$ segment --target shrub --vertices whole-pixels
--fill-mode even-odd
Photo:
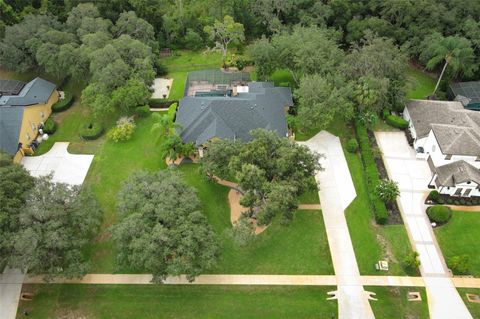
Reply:
[[[140,117],[147,117],[151,114],[150,107],[147,105],[143,105],[145,106],[140,106],[135,109],[135,113]]]
[[[404,264],[406,268],[415,269],[417,269],[420,265],[421,263],[419,259],[419,253],[415,251],[413,251],[404,258],[403,263]]]
[[[378,224],[385,224],[388,220],[389,215],[385,204],[375,193],[375,187],[379,184],[380,180],[373,153],[368,136],[367,128],[357,121],[355,125],[360,150],[365,172],[369,197],[373,208],[375,219]]]
[[[197,50],[201,49],[204,45],[204,43],[203,39],[200,34],[189,28],[186,33],[183,40],[185,48],[189,49],[190,50]]]
[[[154,67],[156,71],[156,75],[159,76],[163,76],[168,74],[168,69],[163,63],[163,62],[162,58],[159,58],[155,60],[155,64]]]
[[[358,151],[358,147],[359,147],[358,143],[356,139],[352,138],[353,139],[348,140],[347,145],[347,151],[351,153],[356,153]]]
[[[95,121],[91,121],[84,124],[80,131],[80,135],[83,139],[88,140],[94,140],[98,138],[103,134],[104,130],[103,126],[99,123]]]
[[[279,85],[279,87],[291,87],[291,86],[290,82],[280,82]]]
[[[135,130],[136,126],[132,117],[121,117],[117,122],[116,126],[109,131],[108,134],[108,138],[114,141],[114,142],[125,141],[129,140],[132,136]]]
[[[148,103],[151,108],[168,108],[173,104],[178,102],[174,100],[160,99],[154,99],[152,98],[151,100],[150,98]]]
[[[74,100],[73,95],[68,91],[64,91],[64,99],[59,101],[52,105],[52,108],[51,108],[53,112],[61,112],[66,110],[73,104]]]
[[[380,199],[386,203],[390,203],[395,201],[396,199],[400,194],[399,188],[397,183],[393,181],[387,179],[383,179],[385,180],[381,180],[376,186],[375,189],[375,193]]]
[[[447,260],[448,267],[452,270],[454,274],[463,275],[467,274],[469,273],[470,263],[469,256],[467,255],[463,255],[459,256],[455,256]]]
[[[389,116],[391,115],[391,114],[390,110],[386,109],[385,108],[382,112],[382,118],[385,119]]]
[[[439,200],[439,192],[436,190],[432,190],[429,194],[428,198],[434,202],[438,202]]]
[[[451,217],[451,210],[449,207],[441,205],[434,205],[436,206],[432,206],[427,209],[427,214],[430,220],[439,224],[443,224],[447,222]]]
[[[385,119],[387,124],[388,124],[399,129],[405,130],[404,129],[408,128],[409,122],[404,119],[401,117],[394,115],[388,115]]]
[[[49,135],[54,134],[57,128],[57,126],[54,120],[50,117],[51,118],[48,118],[44,124],[43,128],[43,132],[49,134]]]

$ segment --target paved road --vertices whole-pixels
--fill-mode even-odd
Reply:
[[[376,138],[382,151],[385,164],[390,178],[398,183],[400,190],[399,206],[413,247],[419,253],[421,262],[420,271],[425,281],[429,306],[430,315],[432,319],[472,318],[455,287],[425,211],[424,201],[428,193],[427,186],[432,176],[426,160],[417,160],[415,152],[408,144],[404,132],[375,132]]]
[[[327,132],[322,131],[306,142],[302,143],[312,150],[325,155],[321,162],[324,170],[316,174],[316,179],[320,186],[319,194],[329,245],[338,286],[335,295],[338,301],[339,318],[375,318],[369,302],[369,294],[364,291],[346,220],[343,212],[355,198],[356,193],[339,138]]]

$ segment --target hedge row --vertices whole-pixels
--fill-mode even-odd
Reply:
[[[150,99],[149,102],[149,106],[152,108],[169,108],[173,103],[177,103],[179,101],[174,100],[160,99]]]
[[[73,103],[74,99],[72,94],[68,91],[64,91],[64,93],[65,95],[63,100],[60,100],[53,105],[52,107],[52,111],[55,112],[61,112],[67,110]]]
[[[355,124],[356,132],[366,176],[367,184],[367,188],[370,200],[373,207],[375,219],[378,224],[384,224],[387,222],[389,215],[384,202],[379,197],[375,195],[375,189],[380,181],[379,174],[376,165],[375,160],[368,136],[367,129],[357,121]]]
[[[57,128],[57,126],[54,120],[50,117],[49,117],[44,124],[43,128],[43,132],[49,134],[49,135],[54,134]]]
[[[80,135],[83,139],[88,140],[94,140],[98,138],[103,134],[104,130],[103,126],[100,123],[93,121],[89,122],[87,122],[82,128],[80,131]]]
[[[403,130],[407,128],[408,128],[409,122],[404,119],[401,117],[394,115],[390,115],[392,114],[388,115],[385,118],[386,123],[392,126]]]

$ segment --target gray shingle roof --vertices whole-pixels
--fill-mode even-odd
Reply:
[[[18,95],[5,95],[0,98],[0,107],[9,106],[25,106],[37,104],[42,104],[47,102],[52,93],[55,89],[56,85],[50,82],[38,77],[26,84],[19,93]]]
[[[16,153],[18,146],[20,130],[22,122],[23,114],[23,107],[0,107],[0,148],[6,152],[12,155]]]
[[[472,181],[480,185],[480,170],[465,161],[461,160],[452,163],[437,167],[436,169],[437,177],[437,185],[449,187],[454,187],[458,184],[467,182]]]
[[[40,78],[35,78],[35,79],[26,84],[17,95],[4,95],[0,97],[0,148],[12,155],[16,153],[18,147],[19,137],[23,116],[24,107],[33,105],[46,103],[55,89],[56,85]]]
[[[414,128],[417,134],[417,138],[422,138],[427,136],[432,129],[443,154],[457,155],[480,156],[480,113],[468,109],[464,109],[462,104],[457,101],[441,101],[419,100],[413,100],[406,105],[409,114]]]
[[[179,130],[180,136],[184,142],[192,142],[199,146],[214,137],[236,139],[247,141],[251,139],[249,132],[257,128],[263,128],[276,131],[281,136],[287,136],[287,127],[284,107],[293,105],[290,88],[274,88],[273,83],[265,82],[251,82],[249,86],[249,93],[242,93],[232,97],[183,97],[180,103],[175,122],[181,126]]]

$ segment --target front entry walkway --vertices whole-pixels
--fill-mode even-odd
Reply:
[[[84,181],[94,156],[95,155],[82,155],[70,154],[67,150],[69,143],[67,142],[58,142],[53,145],[50,151],[43,155],[37,156],[27,156],[22,159],[22,165],[29,171],[32,176],[37,177],[47,175],[51,173],[53,174],[53,181],[59,183],[65,183],[71,185],[81,185]]]
[[[400,191],[399,206],[412,246],[419,254],[421,263],[420,270],[426,286],[430,315],[432,319],[443,318],[447,319],[456,318],[468,319],[472,318],[456,289],[454,285],[440,249],[436,240],[426,213],[425,199],[428,194],[427,186],[431,178],[431,173],[426,160],[417,160],[415,152],[408,144],[404,132],[375,132],[376,138],[383,155],[384,161],[390,178],[398,183]]]
[[[326,156],[320,160],[324,171],[318,172],[315,177],[320,188],[319,195],[330,249],[338,287],[333,298],[338,298],[338,308],[339,318],[375,318],[369,302],[369,294],[364,291],[346,220],[343,212],[355,198],[356,193],[339,138],[325,131],[322,131],[306,142],[300,143],[307,146],[312,150]]]

